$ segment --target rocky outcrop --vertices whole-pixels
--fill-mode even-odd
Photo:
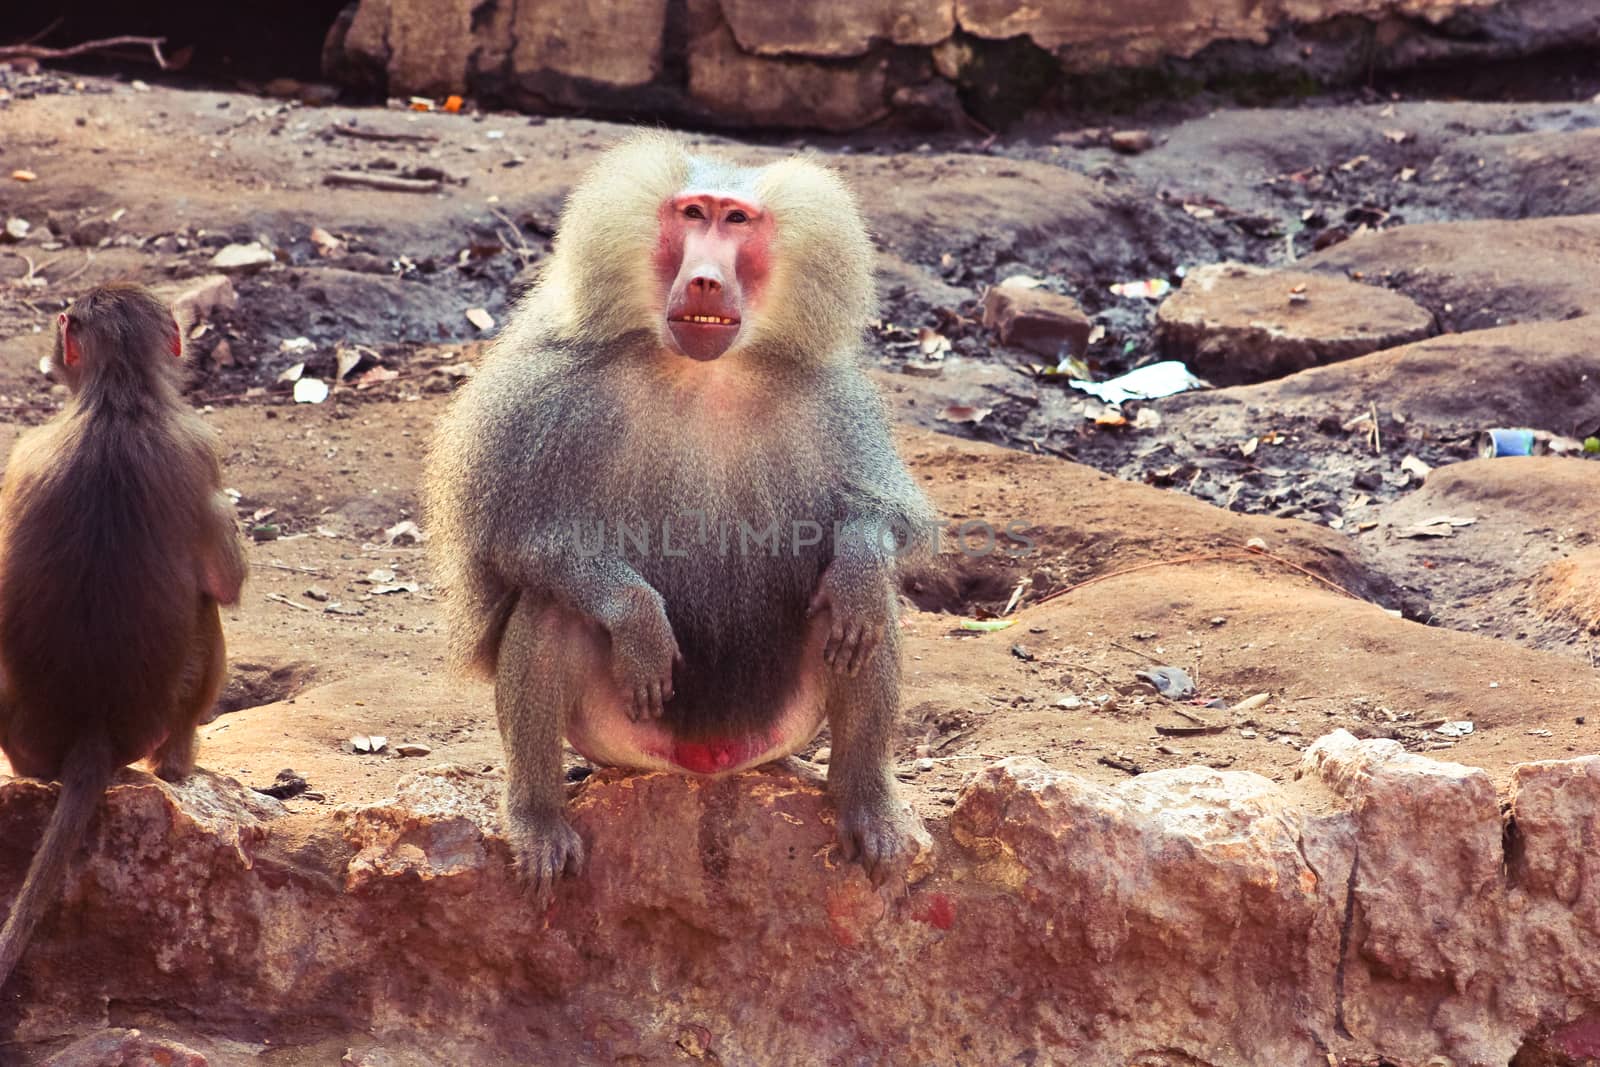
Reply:
[[[1218,385],[1242,384],[1283,377],[1311,367],[1342,361],[1422,339],[1432,331],[1433,317],[1427,310],[1400,293],[1339,278],[1296,271],[1275,271],[1236,262],[1201,266],[1188,272],[1182,287],[1161,303],[1157,313],[1157,342],[1167,357],[1184,360],[1202,377]]]
[[[25,960],[5,1012],[26,1063],[45,1040],[98,1029],[108,1017],[92,1005],[131,1003],[182,1028],[184,1055],[231,1031],[271,1036],[273,1047],[370,1032],[392,1049],[431,1051],[453,1062],[667,1063],[689,1056],[727,1063],[1154,1062],[1321,1067],[1336,1060],[1505,1064],[1532,1034],[1558,1041],[1600,1006],[1600,909],[1592,892],[1600,867],[1587,836],[1600,808],[1600,757],[1522,765],[1512,773],[1506,811],[1484,771],[1407,754],[1395,741],[1361,741],[1339,731],[1308,749],[1299,783],[1281,786],[1255,774],[1195,768],[1150,773],[1108,789],[1021,757],[990,764],[969,780],[907,888],[878,891],[836,852],[823,788],[801,764],[710,783],[665,775],[598,774],[576,790],[571,814],[590,847],[590,866],[541,914],[521,894],[497,829],[495,775],[445,769],[408,779],[391,801],[317,816],[285,814],[276,802],[204,773],[175,788],[129,771],[109,793],[83,861]],[[17,780],[0,789],[0,835],[12,891],[55,790]],[[120,1031],[92,1039],[120,1047],[145,1039]]]
[[[1600,16],[1576,0],[1281,0],[1221,7],[1199,0],[1110,5],[1071,0],[1026,4],[1013,0],[832,0],[811,4],[773,4],[752,0],[693,0],[675,10],[664,0],[605,0],[576,8],[521,2],[364,0],[330,30],[324,62],[334,78],[399,94],[469,93],[491,103],[659,114],[739,126],[859,128],[895,112],[923,122],[955,123],[962,103],[991,123],[1013,117],[1066,77],[1126,68],[1166,68],[1189,79],[1222,70],[1301,76],[1307,70],[1331,80],[1460,55],[1478,59],[1600,40]]]

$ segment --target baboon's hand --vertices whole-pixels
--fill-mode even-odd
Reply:
[[[870,564],[839,557],[829,564],[811,601],[809,614],[829,611],[831,623],[823,654],[824,661],[837,673],[853,676],[873,657],[890,621],[889,600],[883,576]]]
[[[612,646],[612,669],[614,678],[625,694],[629,718],[634,722],[661,717],[665,703],[673,696],[672,669],[682,659],[662,600],[652,588],[638,587],[623,593],[624,602],[609,623]]]

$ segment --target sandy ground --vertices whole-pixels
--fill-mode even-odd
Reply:
[[[900,769],[918,808],[935,819],[982,760],[1022,752],[1100,780],[1196,762],[1291,779],[1302,748],[1336,726],[1505,774],[1513,764],[1597,749],[1600,687],[1587,624],[1548,604],[1539,575],[1592,543],[1600,467],[1570,456],[1472,461],[1474,433],[1500,416],[1565,433],[1592,433],[1588,377],[1564,377],[1598,334],[1581,316],[1600,309],[1579,269],[1600,251],[1600,189],[1580,178],[1600,162],[1600,105],[1380,103],[1293,112],[1224,111],[1159,131],[1155,150],[1132,158],[1066,147],[1047,136],[994,143],[830,143],[825,149],[855,185],[882,247],[884,320],[870,347],[914,472],[946,517],[1025,522],[1041,553],[1021,560],[945,558],[942,569],[909,581]],[[502,318],[517,278],[544,255],[564,190],[619,128],[586,121],[308,108],[236,94],[10,75],[0,143],[0,214],[30,221],[28,239],[0,249],[0,448],[59,408],[60,392],[38,370],[54,312],[92,283],[125,276],[182,290],[222,244],[260,239],[278,253],[272,268],[235,279],[241,302],[196,335],[193,398],[220,432],[242,524],[258,529],[244,603],[224,615],[234,672],[219,717],[204,729],[202,764],[262,788],[289,767],[309,782],[294,811],[381,798],[401,775],[432,764],[499,765],[490,689],[447,676],[426,546],[387,543],[384,531],[418,515],[417,478],[429,429],[480,348],[468,307]],[[1105,330],[1088,355],[1101,377],[1152,358],[1152,304],[1109,296],[1108,284],[1229,257],[1282,266],[1291,252],[1317,269],[1367,272],[1430,308],[1441,330],[1408,378],[1385,353],[1271,382],[1153,402],[1164,422],[1148,432],[1086,422],[1081,395],[1036,376],[974,323],[983,287],[1022,269],[1075,297]],[[277,376],[294,362],[330,380],[338,347],[368,346],[368,360],[322,404],[295,404]],[[427,195],[325,187],[322,176],[341,167],[444,178],[442,192]],[[921,325],[941,329],[956,342],[941,378],[907,376],[905,337]],[[1194,698],[1165,700],[1135,673],[1162,664],[1184,668],[1198,687]],[[1468,226],[1481,218],[1504,223],[1438,251],[1408,223]],[[1438,513],[1472,518],[1449,538],[1417,540],[1399,534]],[[1003,610],[1020,587],[1011,629],[973,635],[959,621]],[[1388,443],[1338,427],[1373,405]],[[1580,216],[1559,241],[1529,231],[1538,215]],[[993,413],[977,426],[949,422],[948,405],[980,403]],[[1421,487],[1398,466],[1413,453],[1438,468]],[[1500,355],[1465,330],[1514,330]],[[1317,231],[1373,229],[1313,253]],[[351,382],[373,364],[398,373],[367,388]],[[355,752],[355,734],[386,736],[383,754]],[[319,255],[316,226],[344,242],[342,255]],[[789,147],[735,148],[760,160]],[[371,141],[340,127],[411,138]],[[1592,603],[1586,586],[1561,602]]]

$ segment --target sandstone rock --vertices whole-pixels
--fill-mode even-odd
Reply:
[[[576,106],[586,105],[586,88],[602,87],[608,90],[627,90],[647,85],[660,73],[662,40],[669,0],[604,0],[580,5],[513,4],[515,15],[507,31],[515,44],[509,55],[510,70],[517,83],[539,85],[542,93]],[[495,40],[495,30],[484,30],[480,39]],[[477,69],[494,69],[480,55]],[[560,87],[551,85],[559,77]]]
[[[1436,21],[1466,10],[1492,7],[1495,0],[1401,0],[1397,4],[1374,0],[1281,0],[1223,9],[1203,0],[1160,0],[1133,9],[1067,0],[1035,4],[1019,4],[1009,0],[956,0],[956,18],[963,29],[975,36],[998,39],[1026,36],[1041,48],[1056,51],[1073,70],[1146,64],[1167,56],[1189,57],[1216,41],[1245,40],[1264,43],[1272,31],[1290,21],[1315,22],[1353,15],[1374,17],[1391,15]]]
[[[1296,271],[1276,271],[1234,263],[1222,263],[1191,269],[1182,286],[1162,303],[1157,312],[1157,341],[1166,357],[1187,361],[1196,373],[1216,384],[1229,385],[1284,376],[1313,366],[1344,360],[1425,337],[1433,327],[1430,313],[1403,295],[1372,286]]]
[[[1160,0],[1129,7],[1057,0],[1024,5],[1011,0],[827,0],[821,4],[775,5],[752,0],[697,0],[690,5],[687,65],[700,68],[698,92],[666,67],[663,48],[680,49],[666,22],[667,0],[614,0],[564,9],[545,4],[485,4],[467,0],[359,0],[330,26],[322,54],[326,74],[360,90],[436,96],[471,91],[485,102],[580,108],[633,116],[646,114],[787,127],[851,128],[879,120],[897,95],[920,121],[962,122],[961,111],[927,106],[944,100],[927,85],[934,66],[945,83],[996,101],[1000,118],[1014,118],[1059,70],[1084,72],[1131,66],[1157,67],[1215,46],[1232,49],[1219,62],[1253,71],[1302,70],[1333,82],[1457,58],[1515,57],[1552,47],[1575,48],[1600,39],[1600,17],[1562,0],[1486,0],[1274,0],[1220,10],[1203,0]],[[778,83],[767,95],[792,107],[744,107],[737,89],[761,90],[763,76]],[[869,63],[870,74],[838,62],[892,55],[889,71]],[[710,22],[730,28],[727,42],[704,35]],[[869,81],[872,106],[858,98]],[[1243,50],[1244,41],[1269,48]],[[706,69],[735,67],[719,76]]]
[[[22,1043],[100,1027],[83,1005],[138,1002],[141,1015],[224,1032],[246,1018],[253,1033],[326,1039],[359,1034],[348,1063],[664,1062],[685,1054],[726,1062],[1147,1062],[1152,1047],[1179,1063],[1319,1067],[1338,1061],[1504,1063],[1535,1030],[1582,1041],[1585,1007],[1600,997],[1599,908],[1587,889],[1600,874],[1586,835],[1600,804],[1600,757],[1523,766],[1513,774],[1511,854],[1504,856],[1498,797],[1484,772],[1409,755],[1393,743],[1333,734],[1305,755],[1306,782],[1290,790],[1253,774],[1194,768],[1160,771],[1106,789],[1021,757],[980,770],[959,795],[940,854],[911,888],[879,892],[832,845],[832,809],[814,775],[776,767],[716,782],[602,771],[576,790],[570,813],[592,856],[543,914],[529,912],[497,828],[499,778],[447,767],[405,780],[392,800],[301,817],[210,774],[173,788],[128,771],[109,792],[84,857],[18,973],[20,997],[3,1010]],[[0,859],[13,887],[55,791],[36,782],[0,785]],[[79,1049],[136,1049],[199,1067],[197,1052],[123,1032],[93,1034]],[[1335,799],[1306,800],[1319,782]]]
[[[1521,322],[1560,320],[1600,312],[1600,292],[1585,275],[1600,254],[1600,214],[1563,217],[1415,224],[1357,236],[1300,261],[1303,269],[1344,274],[1372,284],[1392,284],[1433,312],[1444,330],[1475,330]]]
[[[743,51],[758,55],[801,55],[827,57],[857,57],[865,54],[879,40],[897,45],[933,45],[949,37],[955,29],[953,0],[829,0],[799,5],[779,5],[757,0],[718,0],[721,12]]]
[[[361,0],[342,40],[345,59],[351,66],[384,72],[390,91],[408,95],[442,95],[466,91],[470,59],[477,44],[472,29],[472,11],[479,6],[469,0],[449,0],[443,4],[426,0]]]
[[[1085,350],[1092,325],[1088,317],[1071,297],[1036,288],[1028,288],[1002,283],[987,290],[984,300],[983,325],[995,331],[1003,344],[1024,348],[1050,359],[1056,359],[1064,346],[1068,353],[1080,354]]]
[[[856,129],[888,115],[888,60],[870,55],[852,62],[823,63],[805,59],[756,57],[743,51],[729,26],[718,22],[690,41],[688,93],[693,104],[725,119],[753,125],[806,125],[832,130]],[[796,123],[797,116],[805,116],[805,123]]]

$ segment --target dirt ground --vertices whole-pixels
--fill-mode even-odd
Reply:
[[[1336,726],[1491,770],[1600,748],[1600,683],[1593,652],[1595,566],[1549,569],[1592,545],[1600,514],[1600,468],[1580,456],[1476,460],[1476,435],[1490,425],[1526,425],[1579,437],[1597,432],[1594,267],[1600,244],[1600,106],[1380,100],[1288,110],[1222,110],[1158,128],[1151,151],[1123,157],[1063,129],[984,141],[831,140],[820,147],[856,187],[881,247],[883,321],[868,347],[914,471],[946,518],[1023,523],[1039,548],[1028,558],[944,556],[941,568],[909,579],[901,775],[922,812],[936,819],[981,761],[1022,752],[1100,780],[1196,762],[1291,779],[1304,746]],[[418,516],[417,477],[430,427],[482,347],[469,307],[503,320],[514,291],[547,252],[563,192],[620,127],[581,120],[312,107],[243,95],[12,71],[0,77],[0,214],[31,224],[22,241],[0,245],[0,448],[59,408],[61,393],[40,371],[54,312],[92,283],[127,277],[182,291],[227,243],[259,241],[275,253],[270,267],[233,276],[239,306],[214,312],[194,338],[194,401],[219,430],[253,569],[243,604],[224,615],[234,670],[220,716],[204,729],[201,763],[263,789],[288,767],[308,782],[293,811],[378,799],[405,773],[433,764],[499,765],[490,689],[447,676],[426,547],[384,532]],[[1403,292],[1434,313],[1438,335],[1416,345],[1263,383],[1148,402],[1159,426],[1098,426],[1077,394],[977,325],[983,288],[1018,272],[1077,299],[1099,328],[1086,362],[1102,378],[1155,359],[1153,301],[1116,297],[1108,286],[1225,259],[1362,276]],[[362,360],[322,403],[295,403],[283,371],[334,382],[339,351],[363,348]],[[328,187],[335,169],[440,181],[434,194]],[[904,373],[922,326],[952,342],[938,378]],[[1135,672],[1182,667],[1197,693],[1169,701]],[[800,143],[745,145],[701,137],[750,159],[773,158]],[[961,620],[1004,614],[1007,630],[963,631]],[[1409,536],[1437,516],[1460,520],[1446,536]],[[383,753],[356,752],[356,734],[386,737]],[[1424,481],[1400,466],[1408,456],[1436,468]],[[961,406],[988,410],[978,423],[951,421]]]

